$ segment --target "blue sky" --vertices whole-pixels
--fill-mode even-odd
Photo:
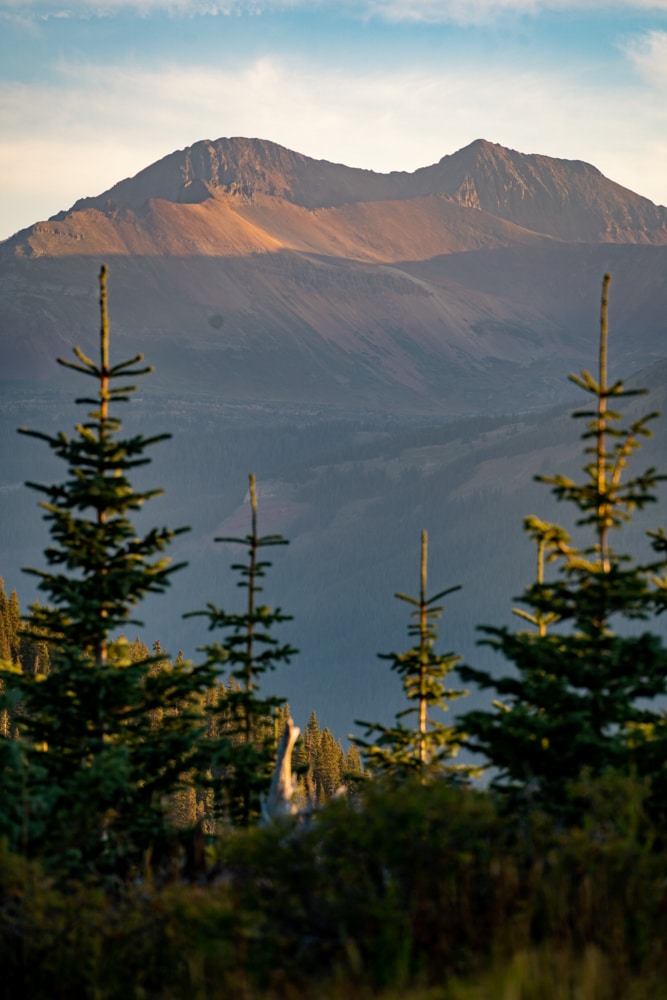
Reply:
[[[201,139],[240,135],[267,138],[311,156],[382,171],[423,167],[481,137],[521,150],[592,162],[611,178],[661,204],[667,204],[667,0],[337,0],[0,0],[0,239],[72,205],[77,198],[97,194],[167,154]]]

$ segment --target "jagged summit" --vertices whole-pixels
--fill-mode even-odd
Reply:
[[[421,190],[450,195],[461,205],[482,210],[526,228],[564,240],[580,242],[632,242],[660,244],[667,243],[667,210],[606,178],[596,167],[583,161],[560,159],[540,154],[525,154],[479,138],[466,147],[440,160],[438,164],[416,172]]]
[[[172,153],[96,197],[78,200],[71,211],[89,207],[139,208],[151,197],[178,203],[198,203],[219,193],[249,199],[260,195],[285,199],[306,208],[330,207],[352,201],[373,200],[396,196],[396,175],[386,175],[311,158],[270,141],[256,138],[234,137],[200,141],[187,148]]]
[[[539,154],[524,154],[480,138],[435,164],[409,172],[397,171],[384,174],[309,157],[264,139],[236,137],[202,141],[172,153],[96,197],[80,199],[70,210],[53,217],[56,222],[88,208],[108,214],[124,210],[139,211],[150,201],[161,200],[177,204],[200,204],[210,199],[233,198],[238,204],[273,198],[310,210],[384,201],[401,201],[430,196],[450,199],[462,207],[480,210],[519,227],[561,240],[587,242],[667,243],[667,210],[609,180],[595,167],[582,161],[559,159]]]

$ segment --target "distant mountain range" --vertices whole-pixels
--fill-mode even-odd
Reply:
[[[91,349],[97,330],[96,274],[102,261],[110,266],[110,308],[116,353],[142,349],[156,366],[159,385],[180,393],[223,393],[226,398],[416,413],[453,413],[541,406],[559,398],[564,372],[590,364],[596,339],[599,284],[605,270],[613,273],[612,312],[616,341],[612,354],[625,373],[665,356],[664,318],[667,313],[667,210],[609,180],[587,163],[522,154],[482,140],[417,171],[382,174],[312,159],[265,140],[234,138],[200,142],[170,155],[96,197],[80,199],[71,209],[22,231],[0,244],[0,358],[5,379],[54,379],[54,357],[77,343]]]

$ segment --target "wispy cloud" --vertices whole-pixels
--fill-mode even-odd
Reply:
[[[116,12],[131,10],[141,15],[162,10],[176,16],[228,16],[242,14],[259,14],[272,11],[329,9],[361,18],[377,17],[391,22],[460,23],[479,23],[499,15],[516,14],[536,15],[543,12],[565,10],[589,11],[620,10],[667,12],[667,0],[0,0],[0,13],[23,17],[75,17],[108,16]]]
[[[583,12],[631,10],[636,11],[667,11],[667,0],[365,0],[364,5],[370,14],[395,22],[451,23],[479,25],[504,15],[523,15],[536,16],[543,13],[569,10]]]
[[[667,31],[659,30],[651,30],[631,40],[626,47],[627,54],[633,62],[638,73],[650,86],[667,98]]]

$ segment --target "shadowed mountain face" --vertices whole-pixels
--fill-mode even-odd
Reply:
[[[0,355],[6,379],[54,378],[53,358],[75,342],[92,349],[97,329],[96,274],[102,260],[110,265],[111,316],[118,353],[142,348],[157,366],[161,384],[180,393],[217,391],[235,400],[255,399],[408,412],[470,412],[547,404],[557,397],[562,374],[594,357],[598,284],[606,269],[614,275],[615,316],[624,343],[615,356],[628,370],[663,356],[662,318],[666,312],[667,210],[609,181],[585,163],[521,154],[481,140],[415,173],[380,174],[313,159],[258,139],[222,139],[175,152],[97,197],[80,200],[68,211],[23,231],[0,245]]]

